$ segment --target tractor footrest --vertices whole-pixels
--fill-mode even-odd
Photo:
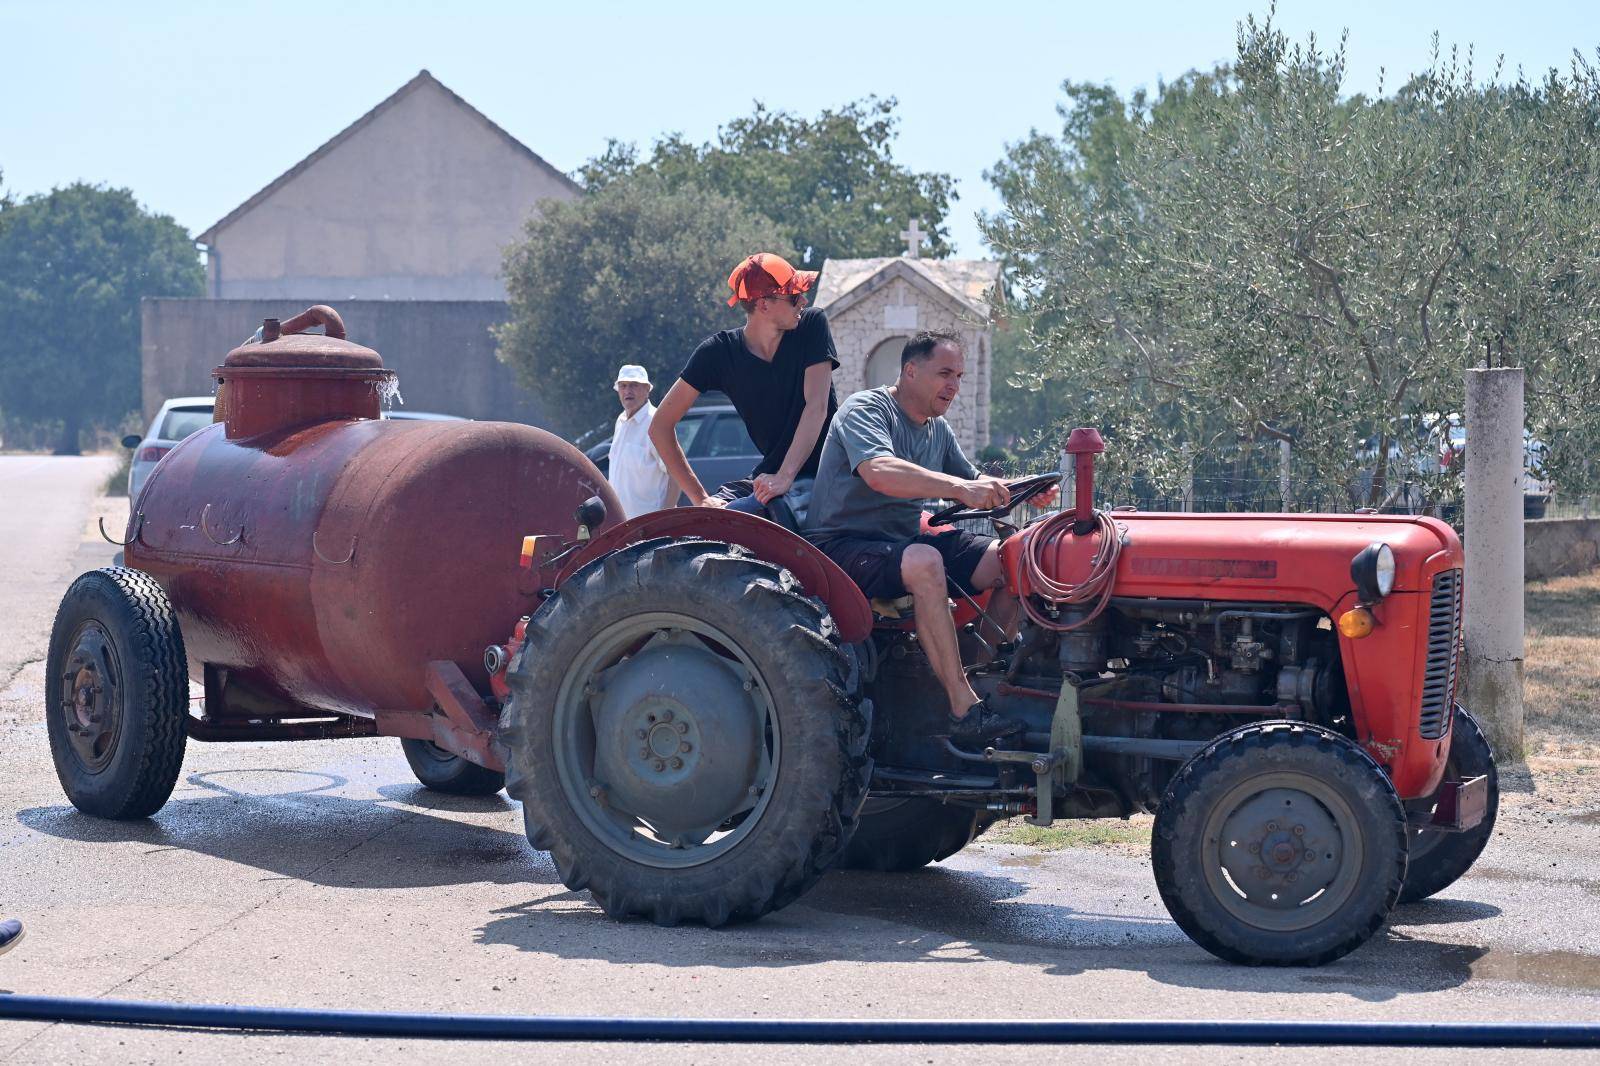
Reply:
[[[1431,817],[1424,816],[1421,821],[1414,823],[1420,828],[1449,832],[1465,832],[1477,827],[1487,814],[1489,793],[1487,776],[1481,775],[1467,780],[1442,782],[1435,796],[1435,804]]]

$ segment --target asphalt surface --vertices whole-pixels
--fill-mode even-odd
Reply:
[[[20,993],[352,1009],[627,1016],[763,1017],[1218,1018],[1593,1021],[1600,1013],[1600,809],[1513,772],[1504,827],[1475,871],[1437,900],[1400,910],[1388,930],[1351,957],[1321,969],[1259,970],[1223,965],[1190,943],[1164,914],[1144,857],[1089,850],[1043,851],[979,843],[946,863],[912,875],[830,874],[799,903],[751,925],[723,930],[614,922],[559,883],[548,857],[527,846],[514,803],[441,797],[416,786],[394,740],[191,746],[176,794],[152,820],[109,823],[78,815],[65,801],[52,770],[41,714],[46,640],[57,600],[75,572],[108,563],[114,550],[90,530],[97,505],[96,489],[108,462],[0,456],[0,913],[25,920],[29,939],[0,961],[0,990]],[[495,1061],[807,1062],[846,1055],[855,1063],[948,1061],[1041,1055],[1144,1064],[1154,1057],[1278,1063],[1287,1052],[1268,1048],[995,1049],[877,1046],[854,1048],[477,1044],[0,1023],[0,1062],[266,1061],[289,1057],[350,1063]],[[1458,1051],[1332,1051],[1348,1062],[1456,1063]],[[1600,1052],[1520,1054],[1524,1058],[1600,1062]]]

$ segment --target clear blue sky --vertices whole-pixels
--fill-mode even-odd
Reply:
[[[790,13],[782,5],[692,2],[583,4],[362,2],[194,3],[0,0],[0,165],[8,190],[23,195],[80,179],[131,188],[141,201],[199,233],[425,67],[552,164],[571,171],[613,137],[642,143],[669,129],[702,141],[757,100],[806,114],[873,93],[900,99],[899,160],[916,168],[946,171],[960,181],[952,228],[961,254],[982,254],[973,214],[998,205],[981,173],[1030,128],[1054,129],[1062,80],[1106,81],[1125,91],[1231,57],[1237,20],[1267,5],[1213,0],[1078,4],[1033,2],[811,3]],[[1476,48],[1483,69],[1499,54],[1534,75],[1600,45],[1600,4],[1595,1],[1282,0],[1277,21],[1296,38],[1313,30],[1330,44],[1350,29],[1351,91],[1371,91],[1383,66],[1390,86],[1428,63],[1430,34]]]

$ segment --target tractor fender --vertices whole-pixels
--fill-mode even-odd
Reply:
[[[679,507],[648,513],[606,529],[565,562],[556,580],[557,587],[585,564],[629,544],[660,537],[696,537],[742,546],[759,557],[791,571],[806,592],[824,601],[838,629],[841,639],[850,644],[868,639],[874,622],[868,600],[846,573],[811,543],[774,522],[741,512],[709,507]]]

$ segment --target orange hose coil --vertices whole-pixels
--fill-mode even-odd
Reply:
[[[1081,627],[1096,618],[1107,606],[1114,590],[1114,579],[1121,548],[1121,541],[1115,523],[1105,511],[1094,511],[1094,520],[1101,535],[1101,544],[1091,561],[1089,576],[1076,585],[1057,581],[1047,574],[1042,559],[1046,544],[1054,544],[1058,537],[1073,535],[1072,528],[1077,522],[1076,509],[1069,509],[1055,514],[1040,524],[1025,543],[1021,560],[1029,594],[1020,598],[1025,612],[1034,623],[1046,628],[1065,632]],[[1035,596],[1056,608],[1090,607],[1083,617],[1067,624],[1051,618],[1033,602]]]

